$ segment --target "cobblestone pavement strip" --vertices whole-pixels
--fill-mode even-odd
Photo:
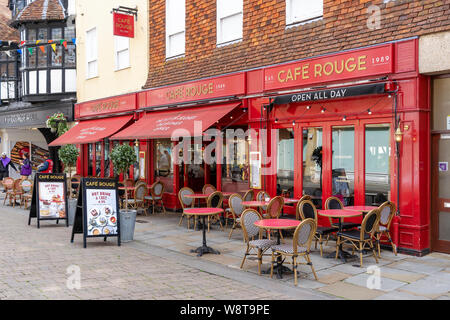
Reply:
[[[70,243],[71,228],[54,222],[41,222],[41,228],[37,230],[35,218],[28,227],[28,211],[10,207],[0,206],[0,295],[0,299],[233,299],[312,299],[325,296],[313,292],[297,291],[293,294],[284,294],[282,288],[275,290],[266,285],[263,290],[249,280],[241,281],[227,275],[232,272],[245,272],[228,269],[228,273],[217,272],[217,265],[213,262],[196,259],[184,263],[181,254],[172,257],[167,249],[159,248],[158,255],[152,254],[152,248],[137,242],[124,243],[119,248],[114,238],[105,242],[101,239],[89,239],[87,249],[82,248],[82,235],[76,235],[74,243]],[[67,269],[71,266],[79,267],[81,272],[81,289],[69,289],[67,283],[71,275]],[[186,255],[187,260],[193,258]],[[214,265],[213,269],[208,264]]]
[[[245,249],[240,228],[228,239],[229,227],[223,232],[213,225],[207,235],[208,245],[222,253],[218,255],[210,254],[198,257],[191,250],[201,245],[201,231],[187,230],[185,221],[178,227],[179,213],[156,214],[147,216],[139,215],[137,220],[134,241],[117,246],[117,240],[88,239],[88,248],[83,248],[81,235],[76,235],[74,243],[70,243],[71,228],[54,222],[41,222],[41,229],[37,229],[35,218],[28,227],[28,211],[0,205],[0,299],[231,299],[246,300],[265,299],[300,300],[315,299],[431,299],[448,300],[450,288],[450,254],[432,253],[424,257],[416,257],[400,254],[396,256],[389,250],[383,250],[378,265],[372,255],[363,256],[364,268],[358,267],[359,259],[351,260],[345,263],[338,260],[321,257],[319,251],[312,247],[311,258],[319,278],[315,280],[308,266],[299,266],[299,286],[294,286],[292,272],[283,275],[283,279],[271,278],[268,274],[258,275],[256,258],[249,256],[241,270],[240,266]],[[71,275],[67,269],[72,266],[79,267],[81,272],[81,289],[68,289],[67,282]],[[372,278],[368,267],[378,266],[379,277],[378,288]],[[324,248],[324,255],[335,251],[335,241],[330,241]],[[262,270],[270,269],[270,256],[264,256]],[[285,243],[293,240],[286,235]]]

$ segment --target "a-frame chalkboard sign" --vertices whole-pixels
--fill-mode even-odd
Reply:
[[[50,173],[36,173],[34,180],[32,195],[32,199],[30,208],[28,224],[29,226],[31,223],[31,218],[37,218],[37,227],[40,228],[40,221],[47,220],[55,220],[58,225],[59,220],[66,220],[66,226],[69,227],[68,218],[67,185],[66,176],[65,174]]]
[[[117,237],[119,247],[120,245],[120,228],[119,207],[118,184],[117,180],[108,179],[86,178],[82,178],[81,183],[81,187],[78,199],[72,232],[71,241],[73,243],[75,234],[83,234],[83,245],[85,249],[87,245],[87,238],[103,237],[105,241],[110,237]]]

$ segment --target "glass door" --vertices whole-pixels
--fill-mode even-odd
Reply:
[[[450,253],[450,171],[449,167],[450,159],[450,133],[433,135],[432,164],[432,207],[432,250]]]
[[[313,127],[311,128],[303,128],[302,133],[303,146],[302,159],[302,175],[303,179],[302,184],[303,187],[302,194],[311,196],[315,205],[320,209],[322,202],[322,186],[323,170],[322,153],[323,131],[321,127]]]
[[[332,128],[332,196],[339,198],[343,202],[344,206],[354,205],[355,170],[355,128],[352,126],[336,126]]]

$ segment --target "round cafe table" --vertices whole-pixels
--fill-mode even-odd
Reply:
[[[269,201],[243,201],[242,204],[243,206],[248,207],[260,207],[267,206],[269,203]]]
[[[261,229],[268,230],[277,230],[277,244],[280,245],[280,231],[283,230],[295,229],[302,221],[291,219],[265,219],[254,222],[254,225]],[[282,278],[282,271],[293,271],[288,268],[282,265],[281,257],[278,257],[276,266],[273,266],[277,273],[277,278]],[[270,269],[263,273],[270,273]]]
[[[207,246],[206,239],[206,225],[205,219],[207,216],[221,214],[224,210],[221,208],[192,208],[188,209],[185,209],[184,212],[185,214],[190,215],[202,217],[203,231],[202,230],[203,237],[203,241],[202,246],[197,248],[197,249],[190,251],[197,253],[197,256],[202,256],[202,255],[207,253],[220,254],[220,252],[211,248]]]
[[[319,215],[326,217],[334,218],[338,218],[339,220],[338,226],[339,228],[339,232],[342,232],[342,221],[344,218],[357,217],[362,215],[361,211],[341,209],[326,209],[322,210],[317,211]],[[338,249],[338,257],[346,263],[346,259],[356,257],[345,251],[343,249],[341,244]],[[326,256],[328,258],[334,258],[336,254],[332,253]]]
[[[209,196],[209,195],[201,193],[192,193],[194,194],[189,194],[185,195],[186,198],[190,198],[194,199],[194,206],[195,204],[196,199],[198,199],[198,203],[200,207],[200,201],[201,199],[205,199],[206,200]]]
[[[367,213],[374,209],[376,209],[379,207],[375,206],[348,206],[344,207],[344,209],[345,210],[359,211],[363,213]]]

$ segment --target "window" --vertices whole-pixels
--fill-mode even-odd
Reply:
[[[166,58],[174,57],[182,55],[185,53],[185,0],[166,0]]]
[[[235,192],[247,190],[249,185],[249,145],[245,138],[244,128],[236,128],[229,133],[225,131],[226,137],[223,141],[223,149],[222,154],[223,158],[222,167],[222,190],[228,192]]]
[[[114,36],[115,42],[115,60],[116,70],[119,70],[130,67],[129,60],[129,39],[130,38],[126,37]]]
[[[91,78],[95,77],[98,75],[97,46],[97,37],[96,28],[94,28],[86,32],[86,49],[85,47],[86,52],[87,70],[86,74],[88,79]]]
[[[294,132],[293,128],[285,128],[277,130],[278,139],[277,150],[277,195],[284,195],[288,197],[294,197],[294,169],[295,165],[294,160],[295,159],[294,152]]]
[[[217,0],[217,43],[221,44],[242,39],[243,35],[243,0]]]
[[[355,147],[354,143],[355,139],[355,131],[354,127],[333,127],[332,132],[332,188],[333,196],[337,197],[342,201],[345,206],[353,205],[354,183],[354,173],[355,151]]]
[[[165,192],[173,192],[173,172],[172,149],[172,143],[170,139],[158,139],[154,141],[154,148],[153,152],[154,156],[154,171],[155,178],[163,183],[165,187]]]
[[[294,24],[297,23],[322,17],[323,15],[323,0],[313,0],[315,1],[307,0],[286,0],[286,25]]]

